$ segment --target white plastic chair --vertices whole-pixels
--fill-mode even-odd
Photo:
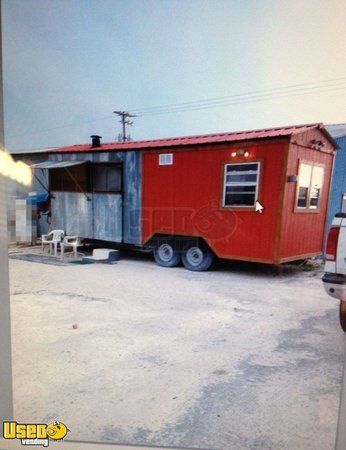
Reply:
[[[82,239],[77,236],[65,236],[63,240],[60,245],[61,251],[61,256],[62,260],[64,258],[66,249],[70,248],[75,258],[78,258],[78,247],[82,245]]]
[[[52,230],[50,233],[42,235],[41,238],[42,248],[42,252],[44,252],[44,247],[48,245],[49,247],[49,253],[53,253],[52,252],[54,246],[54,256],[57,256],[58,249],[58,245],[62,243],[61,242],[64,236],[64,231],[62,230]]]

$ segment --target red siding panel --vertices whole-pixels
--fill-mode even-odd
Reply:
[[[307,212],[296,211],[295,208],[297,188],[297,183],[286,183],[283,213],[282,219],[281,240],[279,255],[281,260],[290,259],[300,255],[319,254],[323,253],[324,234],[330,185],[333,163],[333,147],[326,144],[323,152],[311,149],[304,145],[310,145],[312,139],[321,139],[321,135],[319,131],[315,130],[293,141],[299,144],[291,143],[287,168],[287,176],[298,174],[299,161],[315,163],[324,166],[325,172],[319,211]]]
[[[213,145],[184,149],[174,152],[174,164],[169,166],[158,166],[158,151],[143,152],[143,243],[146,243],[155,233],[202,236],[219,257],[273,262],[275,250],[275,236],[277,229],[278,211],[284,159],[287,139],[247,144],[246,149],[250,154],[249,158],[240,157],[232,158],[231,153],[236,148],[243,148],[245,145]],[[249,162],[252,161],[261,161],[261,174],[259,199],[265,209],[261,215],[253,209],[247,210],[222,208],[222,199],[224,167],[226,162]]]

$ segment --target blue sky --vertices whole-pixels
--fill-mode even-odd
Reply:
[[[290,95],[235,104],[222,107],[138,117],[130,131],[133,139],[145,139],[257,128],[320,121],[331,123],[346,121],[346,68],[345,57],[346,35],[346,10],[341,0],[274,0],[228,1],[218,0],[3,0],[4,91],[6,147],[11,151],[88,142],[91,134],[101,134],[104,142],[114,140],[120,131],[118,120],[111,112],[116,109],[131,110],[246,93],[301,84],[320,83],[329,88],[294,96]],[[323,82],[341,78],[331,86]]]

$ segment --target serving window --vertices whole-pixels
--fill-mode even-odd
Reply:
[[[98,164],[92,164],[91,167],[92,187],[94,192],[105,193],[116,193],[121,192],[122,188],[122,172],[120,164],[105,164],[102,163]]]
[[[224,182],[224,191],[223,206],[228,207],[254,207],[258,196],[260,169],[260,162],[253,162],[249,163],[243,163],[225,164]]]
[[[296,204],[296,209],[301,211],[318,210],[320,206],[322,189],[324,176],[324,168],[321,166],[303,162],[299,164],[298,180]]]
[[[122,189],[122,167],[120,164],[112,163],[95,163],[91,164],[84,164],[67,167],[57,168],[50,169],[50,189],[53,191],[78,192],[112,193],[119,193]]]
[[[53,168],[49,170],[49,182],[51,191],[84,192],[90,191],[90,185],[88,173],[88,169],[87,164],[74,165],[76,166],[57,168]]]

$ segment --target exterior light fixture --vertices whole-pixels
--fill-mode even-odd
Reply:
[[[231,156],[234,157],[238,156],[242,156],[246,158],[249,157],[249,152],[244,150],[245,149],[239,149],[237,150],[233,152],[232,152]]]
[[[312,145],[315,145],[319,147],[324,147],[325,145],[323,141],[315,139],[312,139],[311,142]]]

